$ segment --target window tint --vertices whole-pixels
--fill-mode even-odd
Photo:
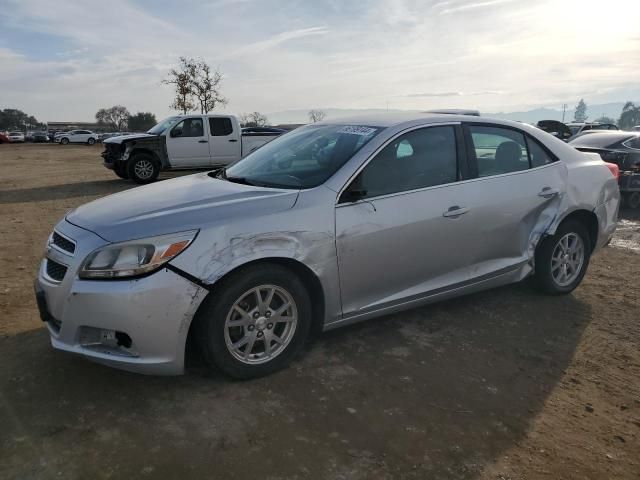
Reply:
[[[548,164],[550,164],[556,160],[550,156],[536,141],[528,137],[527,138],[527,145],[529,149],[529,153],[531,158],[531,167],[534,168]]]
[[[640,136],[634,138],[632,138],[624,142],[623,145],[627,146],[629,148],[640,150]]]
[[[230,118],[214,117],[213,118],[209,118],[210,130],[212,136],[225,136],[229,135],[233,132],[232,123]]]
[[[186,119],[179,123],[174,127],[173,126],[171,137],[199,137],[204,136],[203,123],[201,118],[189,118],[191,119]]]
[[[413,131],[399,137],[387,146],[365,167],[356,180],[357,189],[366,190],[366,197],[372,197],[454,182],[457,180],[457,158],[455,134],[454,128],[450,126],[425,128]]]
[[[484,177],[525,170],[529,169],[529,160],[524,135],[518,131],[497,127],[469,126],[470,132],[477,161],[479,177]]]

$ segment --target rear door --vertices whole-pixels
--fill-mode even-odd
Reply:
[[[466,247],[474,233],[473,224],[468,221],[463,179],[465,170],[459,155],[465,152],[460,125],[447,125],[418,128],[397,137],[371,159],[342,193],[336,207],[336,239],[344,317],[362,315],[418,299],[427,292],[465,282],[468,278]]]
[[[208,118],[210,134],[210,154],[211,158],[210,162],[212,166],[221,165],[226,165],[233,162],[241,157],[241,149],[240,132],[230,117],[226,116],[212,116]]]
[[[170,162],[173,167],[204,167],[209,166],[209,142],[207,133],[204,127],[204,122],[202,117],[190,117],[184,119],[171,128],[167,137],[167,149],[169,156]]]
[[[482,123],[464,125],[467,144],[467,155],[470,160],[471,175],[475,178],[467,182],[466,200],[470,209],[466,219],[475,226],[468,250],[469,256],[470,273],[472,278],[504,272],[517,268],[531,260],[538,240],[557,214],[561,198],[565,193],[567,173],[565,165],[535,139],[519,129]]]

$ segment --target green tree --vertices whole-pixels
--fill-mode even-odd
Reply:
[[[150,112],[139,112],[134,115],[130,116],[128,120],[128,129],[135,132],[144,132],[148,130],[158,123],[154,114]]]
[[[96,120],[99,124],[106,125],[114,131],[124,131],[127,127],[130,114],[126,107],[119,105],[117,105],[106,109],[104,108],[100,109],[95,115]]]
[[[170,108],[185,114],[195,109],[196,105],[194,101],[194,97],[195,93],[193,85],[197,69],[197,63],[194,59],[187,57],[179,57],[179,66],[170,70],[168,76],[162,83],[173,86],[175,90],[175,96]]]
[[[26,129],[34,129],[45,128],[44,124],[38,121],[35,117],[31,116],[20,110],[16,109],[5,109],[0,111],[0,131],[9,130],[18,130],[23,131]]]
[[[618,126],[623,130],[630,130],[632,127],[640,125],[640,105],[636,106],[633,102],[627,101],[624,106],[620,118],[618,122]]]
[[[584,99],[581,99],[575,109],[574,120],[577,122],[586,122],[587,118],[588,118],[587,111],[587,105],[584,101]]]

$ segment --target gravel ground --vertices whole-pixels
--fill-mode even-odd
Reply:
[[[31,287],[48,233],[66,210],[98,197],[132,187],[100,166],[99,146],[0,145],[0,365],[0,478],[145,478],[384,479],[388,478],[577,479],[640,479],[640,213],[623,211],[620,229],[612,245],[595,256],[583,284],[570,296],[550,297],[538,294],[526,282],[367,322],[323,335],[288,369],[264,379],[236,383],[206,370],[195,354],[189,360],[189,373],[182,377],[146,377],[113,370],[52,350],[38,316]]]

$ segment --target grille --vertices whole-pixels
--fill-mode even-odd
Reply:
[[[48,276],[52,279],[56,281],[62,281],[67,271],[67,267],[54,261],[50,259],[47,259],[46,271]]]
[[[73,254],[75,250],[75,244],[71,241],[63,237],[54,231],[53,234],[52,243],[61,249],[68,252]]]

